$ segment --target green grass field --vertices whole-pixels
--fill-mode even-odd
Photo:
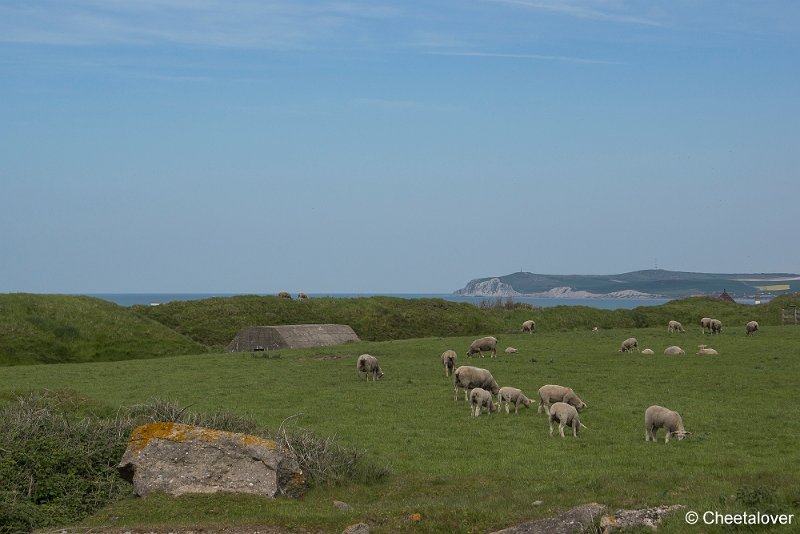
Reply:
[[[226,410],[252,417],[262,426],[275,429],[284,421],[326,435],[335,435],[342,444],[366,450],[371,461],[391,467],[392,475],[381,483],[312,488],[302,499],[273,501],[243,496],[152,497],[115,502],[81,523],[81,528],[105,529],[276,525],[335,533],[360,520],[369,523],[375,532],[484,532],[551,515],[578,504],[594,501],[628,508],[680,503],[699,511],[767,511],[800,514],[800,409],[796,400],[800,374],[800,326],[769,326],[750,339],[741,328],[731,328],[717,336],[703,335],[693,326],[684,334],[667,334],[665,327],[525,334],[495,333],[501,347],[516,346],[519,354],[467,359],[463,354],[474,336],[357,343],[334,347],[249,354],[209,354],[116,362],[0,367],[0,394],[41,388],[74,390],[113,408],[165,397],[198,411]],[[489,368],[500,385],[518,386],[532,398],[541,385],[554,383],[573,387],[588,405],[581,420],[588,428],[575,439],[548,436],[546,417],[524,407],[519,414],[471,417],[462,396],[454,402],[451,380],[445,376],[438,356],[449,347],[459,352],[459,363]],[[643,413],[653,403],[679,411],[691,436],[683,442],[651,443],[644,442]],[[360,381],[355,372],[356,357],[365,351],[378,357],[386,377],[377,383]],[[657,352],[655,356],[618,353],[620,342],[631,335]],[[688,531],[681,512],[670,519],[661,531],[671,533]],[[670,358],[660,353],[671,344],[683,346],[688,355]],[[700,342],[718,349],[720,356],[694,356]],[[333,499],[350,503],[354,511],[342,514],[333,507]],[[417,511],[423,518],[414,524],[403,518]]]

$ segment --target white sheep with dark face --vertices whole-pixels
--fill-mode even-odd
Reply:
[[[671,436],[675,436],[677,440],[682,440],[691,433],[686,431],[681,417],[679,413],[657,405],[652,405],[646,409],[645,416],[646,441],[657,441],[656,436],[658,429],[663,428],[666,430],[665,443],[669,442]]]
[[[381,379],[384,375],[378,363],[378,359],[373,356],[368,354],[363,354],[359,356],[357,363],[357,372],[359,373],[364,372],[367,382],[371,373],[374,381]]]

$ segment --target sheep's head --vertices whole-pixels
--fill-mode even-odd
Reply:
[[[381,379],[384,375],[384,374],[380,368],[379,368],[375,371],[375,375],[376,379]]]
[[[691,432],[688,432],[684,430],[679,430],[673,433],[673,434],[678,441],[685,439],[685,437],[691,434]]]

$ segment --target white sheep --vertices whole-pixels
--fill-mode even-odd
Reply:
[[[536,331],[535,330],[536,326],[534,321],[532,320],[526,320],[522,325],[522,332],[532,333]]]
[[[464,388],[465,401],[468,400],[468,390],[479,387],[488,390],[497,395],[500,388],[490,372],[486,369],[469,366],[460,366],[453,372],[454,400],[457,400],[458,388]]]
[[[685,431],[683,421],[679,413],[657,405],[654,405],[647,408],[645,414],[645,419],[646,441],[657,441],[656,436],[658,429],[663,428],[666,430],[665,443],[669,442],[671,436],[675,436],[677,440],[682,440],[691,433]]]
[[[684,328],[680,322],[674,320],[670,320],[668,324],[668,328],[667,329],[669,333],[677,332],[681,332],[681,333],[685,332]]]
[[[749,321],[746,325],[746,335],[749,336],[753,335],[759,330],[759,326],[758,322],[754,321]]]
[[[574,406],[563,402],[555,402],[549,409],[548,423],[551,437],[553,434],[553,422],[558,420],[559,426],[559,431],[562,438],[564,438],[564,427],[568,425],[572,427],[574,437],[577,437],[579,427],[588,428],[580,422],[580,418],[578,412]]]
[[[641,351],[641,354],[646,355],[653,355],[654,353],[654,351],[653,350],[649,348],[646,348]]]
[[[664,354],[667,355],[685,355],[686,353],[681,347],[677,346],[669,346],[664,350]]]
[[[720,320],[716,319],[712,319],[711,322],[711,333],[714,334],[720,334],[721,332],[722,324]]]
[[[711,326],[713,319],[707,317],[703,317],[700,321],[701,329],[701,333],[705,334],[707,329],[710,334],[711,330]]]
[[[623,341],[619,350],[619,352],[631,352],[635,349],[639,352],[638,343],[636,338],[631,337]]]
[[[547,412],[552,402],[563,402],[574,406],[577,410],[581,410],[588,405],[580,399],[571,388],[558,385],[544,385],[538,389],[539,403],[537,413],[541,413],[543,406]]]
[[[454,371],[456,362],[457,356],[456,352],[452,350],[448,350],[443,352],[441,356],[441,360],[444,367],[446,376],[450,376],[450,374]]]
[[[515,407],[515,414],[518,414],[518,406],[521,404],[529,408],[532,402],[520,389],[507,386],[500,388],[498,395],[498,411],[501,407],[504,400],[505,402],[505,408],[506,414],[510,413],[509,405],[513,403]]]
[[[698,349],[697,355],[718,355],[719,353],[715,349],[711,348],[709,348],[705,345],[700,345],[699,344]]]
[[[473,416],[480,416],[483,407],[487,408],[487,414],[491,414],[499,409],[492,400],[492,393],[479,387],[475,387],[470,394],[470,398],[471,412]]]
[[[518,353],[519,352],[517,348],[513,347],[507,347],[504,352],[508,354]]]
[[[366,380],[369,381],[369,375],[373,374],[373,381],[381,379],[384,375],[378,363],[378,359],[373,356],[368,354],[363,354],[359,356],[357,363],[357,372],[359,373],[364,372]]]
[[[599,329],[599,327],[595,326],[592,329],[592,333],[598,333]]]
[[[466,353],[467,357],[471,357],[472,355],[478,353],[483,357],[483,351],[490,351],[492,358],[496,357],[496,351],[497,339],[490,336],[477,339],[471,343],[470,347]]]

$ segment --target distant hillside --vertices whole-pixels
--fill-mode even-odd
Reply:
[[[138,315],[131,310],[97,298],[80,296],[21,294],[0,294],[0,365],[11,365],[41,363],[104,361],[157,357],[169,355],[204,353],[207,348],[157,322]]]
[[[724,290],[734,297],[743,297],[765,292],[784,294],[800,291],[800,275],[787,273],[730,274],[693,273],[655,269],[612,275],[548,275],[520,272],[498,277],[491,277],[472,280],[455,294],[473,296],[523,296],[590,298],[621,298],[654,297],[677,298],[701,295],[718,295]]]

